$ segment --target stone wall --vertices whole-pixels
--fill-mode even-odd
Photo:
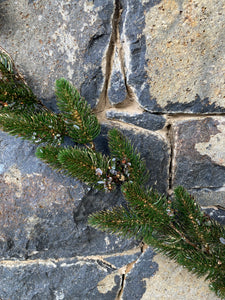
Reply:
[[[197,197],[197,201],[206,209],[216,205],[225,206],[225,88],[225,20],[225,3],[221,0],[67,0],[0,0],[0,45],[10,53],[20,71],[37,96],[51,109],[56,110],[54,90],[55,80],[61,77],[69,79],[79,90],[95,110],[102,125],[102,133],[96,142],[99,150],[106,151],[106,134],[109,128],[116,127],[122,130],[131,140],[145,159],[151,175],[150,184],[163,193],[170,193],[176,185],[183,185]],[[123,201],[118,191],[109,196],[93,190],[77,181],[54,172],[36,158],[34,145],[0,132],[0,285],[0,299],[116,299],[155,299],[158,292],[148,279],[160,271],[161,265],[154,260],[154,254],[150,248],[144,253],[138,242],[104,234],[90,228],[86,225],[87,217],[91,212],[112,206]],[[182,287],[178,294],[174,292],[176,299],[216,299],[213,294],[208,293],[207,285],[200,289],[194,278],[191,286],[192,290]],[[217,214],[223,223],[225,217],[221,208]],[[171,284],[161,277],[165,286]],[[171,299],[161,294],[161,299]],[[150,286],[152,295],[147,291]]]

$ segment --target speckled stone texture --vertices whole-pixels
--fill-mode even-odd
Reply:
[[[17,300],[24,299],[72,299],[76,300],[85,299],[114,300],[117,292],[120,286],[120,277],[115,274],[114,285],[110,291],[103,293],[99,292],[98,287],[98,282],[108,275],[115,271],[115,269],[106,263],[99,260],[93,260],[89,259],[85,260],[73,258],[75,259],[65,259],[58,261],[53,260],[45,261],[37,261],[36,263],[29,261],[18,263],[11,265],[7,262],[0,263],[0,270],[2,279],[0,279],[1,284],[0,293],[1,299],[13,299]],[[88,286],[84,288],[85,282],[87,283],[87,277],[88,279]]]
[[[125,111],[126,112],[119,112],[114,110],[111,110],[107,111],[107,118],[111,120],[117,120],[121,121],[125,123],[132,124],[139,127],[153,131],[156,131],[164,128],[166,121],[166,119],[161,115],[151,114],[147,112],[138,113],[133,112],[132,114]]]

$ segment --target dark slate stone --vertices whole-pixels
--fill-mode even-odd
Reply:
[[[150,130],[155,131],[162,129],[164,126],[166,121],[164,117],[161,115],[152,114],[147,112],[143,112],[142,114],[138,114],[130,115],[127,113],[118,112],[111,110],[106,113],[108,119],[117,120],[119,120],[128,123],[133,124],[142,128]]]
[[[108,91],[108,95],[110,103],[114,105],[117,104],[121,103],[125,100],[126,96],[127,93],[126,88],[124,81],[123,75],[122,75],[121,71],[114,71],[111,76],[110,86]]]
[[[137,150],[141,155],[141,157],[145,160],[147,169],[148,169],[150,174],[150,178],[148,182],[149,186],[155,187],[158,191],[162,193],[166,193],[168,186],[167,180],[168,176],[169,160],[170,150],[165,140],[159,135],[154,134],[150,132],[136,132],[132,129],[128,130],[129,129],[120,128],[116,126],[131,142]],[[107,146],[107,132],[114,125],[102,125],[102,131],[101,135],[96,139],[97,151],[103,151],[105,155],[108,154],[109,150]]]
[[[124,251],[138,245],[138,241],[131,239],[122,239],[117,236],[104,233],[92,228],[87,225],[87,219],[90,214],[101,210],[105,210],[115,206],[120,205],[126,206],[126,203],[121,194],[120,190],[117,190],[111,193],[106,193],[99,191],[91,190],[88,194],[83,197],[79,205],[74,209],[73,214],[74,221],[76,225],[78,235],[75,241],[79,240],[79,251],[82,255],[95,254],[112,253]]]
[[[168,187],[167,182],[168,175],[169,149],[167,143],[159,136],[154,135],[150,133],[151,134],[137,133],[133,130],[121,130],[125,135],[131,142],[141,155],[141,157],[145,160],[147,169],[149,170],[150,178],[148,184],[162,193],[166,193]]]
[[[160,111],[168,112],[169,111],[174,111],[178,113],[180,112],[183,113],[200,113],[204,114],[205,113],[207,114],[215,112],[225,112],[225,108],[220,107],[220,106],[215,103],[211,103],[210,99],[207,97],[203,99],[202,100],[198,94],[197,93],[194,100],[187,103],[183,103],[175,102],[176,103],[167,102],[167,104],[164,109],[160,109]]]
[[[0,133],[0,142],[1,146],[0,157],[0,187],[1,195],[0,210],[2,213],[0,220],[0,256],[6,258],[13,258],[22,259],[71,257],[77,255],[85,255],[105,253],[113,253],[126,250],[137,244],[134,241],[121,239],[116,236],[109,235],[93,229],[87,225],[87,218],[90,213],[121,203],[122,199],[120,194],[117,190],[114,194],[107,194],[90,190],[87,194],[87,188],[79,182],[71,178],[68,178],[59,173],[53,171],[34,156],[35,146],[25,141],[11,137],[4,133]]]
[[[202,155],[196,150],[195,145],[198,143],[204,143],[209,141],[211,137],[220,132],[217,126],[219,124],[217,119],[209,117],[202,120],[189,120],[181,122],[178,122],[174,129],[175,137],[175,158],[176,164],[174,168],[174,178],[173,183],[175,186],[182,185],[191,190],[200,189],[200,188],[217,189],[225,185],[225,167],[214,163],[208,155]]]
[[[141,253],[140,251],[130,255],[125,255],[115,256],[107,257],[105,260],[109,262],[113,265],[117,267],[118,268],[120,268],[132,262],[137,260],[140,257]]]
[[[194,196],[198,203],[202,206],[217,205],[225,206],[225,195],[223,187],[221,188],[214,188],[212,187],[208,188],[202,187],[204,188],[191,189],[191,187],[188,191]]]
[[[74,258],[69,260],[64,259],[60,261],[51,260],[45,261],[30,261],[26,263],[14,264],[11,261],[11,266],[4,262],[0,264],[0,298],[18,300],[22,299],[31,300],[51,300],[55,299],[78,300],[88,300],[92,299],[107,300],[114,300],[120,287],[120,278],[117,274],[114,279],[114,285],[112,289],[104,294],[99,292],[97,283],[116,270],[101,261],[93,260],[79,260]]]
[[[154,274],[158,269],[158,264],[152,261],[155,254],[151,248],[148,248],[141,256],[138,260],[134,265],[132,269],[128,274],[126,277],[123,294],[123,300],[137,300],[141,299],[144,294],[146,290],[146,285],[144,281],[145,278],[148,278],[154,275]]]

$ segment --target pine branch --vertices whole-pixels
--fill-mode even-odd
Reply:
[[[172,202],[159,194],[151,190],[146,190],[140,185],[133,183],[127,183],[122,186],[123,193],[128,205],[128,210],[124,208],[114,208],[110,211],[104,211],[90,215],[89,222],[90,225],[101,230],[113,233],[117,233],[123,236],[141,238],[146,243],[184,266],[190,271],[199,276],[205,276],[210,282],[210,286],[216,293],[219,297],[225,297],[224,283],[225,273],[225,229],[219,224],[201,212],[200,208],[182,186],[175,189],[175,198]]]
[[[167,212],[167,201],[166,197],[161,195],[152,189],[145,190],[143,187],[136,183],[129,183],[129,182],[122,186],[122,191],[125,198],[129,206],[136,214],[137,218],[142,219],[143,221],[154,229],[157,228],[157,230],[168,231],[168,226],[170,222],[170,217]]]
[[[137,183],[141,184],[145,183],[148,179],[148,174],[144,161],[140,158],[140,154],[133,147],[128,139],[124,137],[122,133],[115,129],[113,129],[109,131],[108,136],[109,142],[109,146],[112,157],[114,157],[120,161],[125,161],[125,162],[130,164],[129,169],[129,180],[134,181]]]
[[[43,106],[36,98],[29,88],[22,83],[11,80],[12,81],[6,81],[0,80],[0,111],[1,113],[3,108],[5,112],[6,111],[14,110],[25,111],[23,110],[37,111],[44,108],[43,107]]]
[[[176,228],[182,231],[186,236],[190,236],[192,241],[196,244],[196,247],[201,248],[204,252],[208,253],[213,251],[213,247],[216,247],[218,250],[218,242],[220,238],[224,233],[224,229],[218,224],[203,212],[201,210],[200,206],[196,202],[192,196],[182,187],[177,187],[174,192],[174,200],[171,205],[171,209],[174,213],[174,221],[177,227]]]
[[[4,50],[0,47],[0,112],[7,111],[17,110],[21,111],[28,110],[32,111],[47,110],[47,109],[36,97],[26,83],[22,75],[18,71],[14,71],[15,67],[14,63],[12,59],[6,51],[2,52]]]
[[[53,168],[53,169],[60,170],[62,169],[62,166],[58,159],[58,155],[59,153],[62,149],[61,147],[49,145],[47,145],[43,147],[38,147],[35,154],[39,158]]]
[[[12,60],[9,55],[4,52],[0,52],[0,62],[8,72],[13,73],[14,73],[13,66],[14,64]]]
[[[54,145],[57,144],[61,144],[63,139],[63,134],[65,131],[65,126],[63,121],[57,116],[53,114],[48,112],[32,113],[29,114],[21,112],[22,113],[16,112],[8,112],[0,114],[0,125],[2,129],[12,135],[16,135],[23,138],[31,141],[36,144],[45,143],[49,143]]]
[[[90,185],[94,185],[95,188],[101,189],[106,188],[107,175],[109,167],[110,161],[109,157],[103,155],[90,149],[86,149],[84,148],[80,149],[77,147],[73,148],[67,148],[60,151],[58,155],[58,160],[66,171],[67,174],[76,178]]]
[[[110,210],[101,211],[96,213],[94,213],[89,216],[88,223],[93,227],[99,230],[107,232],[113,234],[118,234],[126,238],[137,237],[141,228],[141,227],[137,220],[135,215],[132,215],[132,213],[122,206],[118,206],[114,207]]]
[[[94,138],[98,136],[100,132],[100,125],[96,117],[92,112],[90,105],[81,97],[79,93],[68,81],[63,78],[56,81],[56,87],[57,103],[58,107],[61,111],[67,127],[67,131],[70,137],[76,142],[82,144],[87,144],[92,142]]]

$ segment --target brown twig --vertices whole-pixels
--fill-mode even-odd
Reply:
[[[201,251],[201,249],[199,249],[199,247],[193,243],[181,232],[171,223],[170,222],[170,227],[181,236],[184,241],[188,244],[196,249],[196,250]]]

